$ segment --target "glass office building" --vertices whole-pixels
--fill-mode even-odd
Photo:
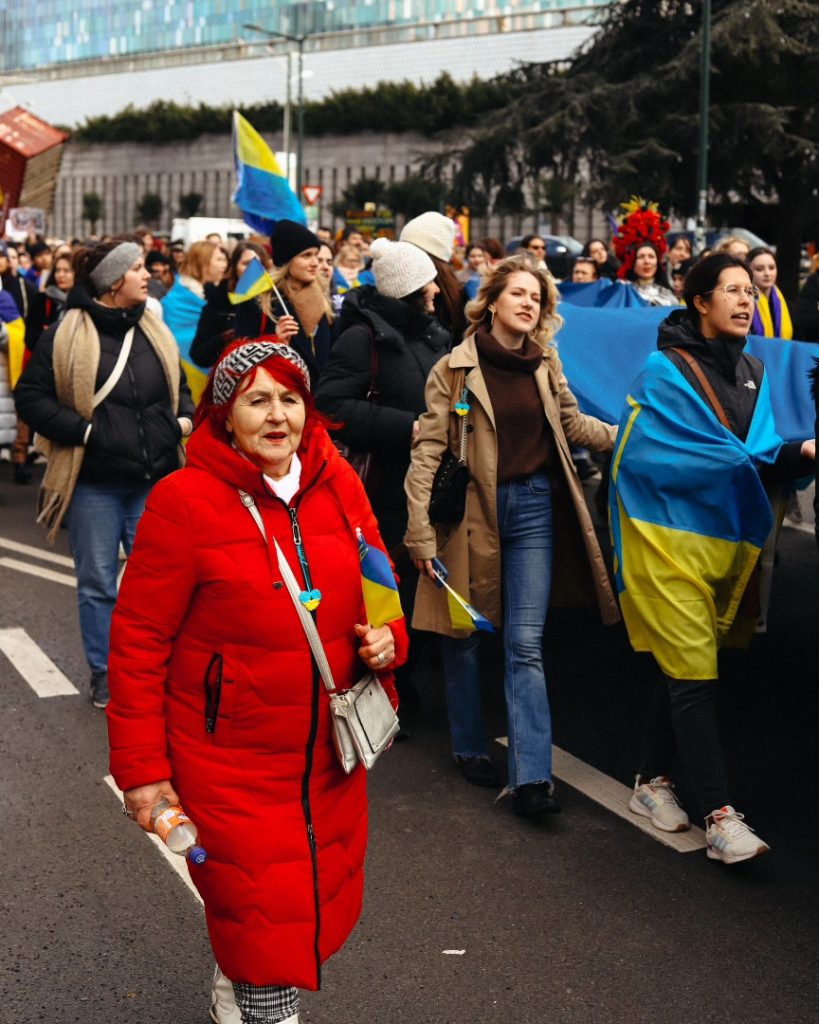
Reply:
[[[470,22],[483,22],[485,32],[490,30],[486,19],[496,19],[520,30],[547,27],[543,18],[576,10],[586,20],[592,8],[606,6],[611,0],[315,0],[311,2],[288,0],[0,0],[0,73],[50,68],[75,62],[127,57],[158,52],[229,45],[244,35],[242,25],[249,22],[292,35],[306,33],[310,36],[371,29],[428,26],[431,32],[436,26],[454,22],[460,33],[468,35]]]

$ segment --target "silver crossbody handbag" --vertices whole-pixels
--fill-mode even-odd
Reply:
[[[334,747],[343,770],[349,775],[361,762],[368,771],[384,750],[388,749],[399,730],[399,721],[387,694],[375,673],[367,671],[355,685],[346,691],[340,691],[336,688],[327,658],[312,616],[299,599],[300,588],[289,564],[277,541],[273,538],[279,570],[298,614],[318,670],[329,696]],[[267,536],[261,516],[252,496],[239,489],[242,502],[251,514],[267,545]]]

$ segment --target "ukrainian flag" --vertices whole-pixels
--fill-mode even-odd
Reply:
[[[8,336],[8,369],[10,386],[13,391],[23,370],[25,358],[25,324],[15,303],[10,294],[0,291],[0,321],[5,325]]]
[[[198,403],[207,381],[207,374],[193,362],[191,348],[196,332],[201,312],[205,305],[205,301],[177,280],[161,301],[164,321],[176,340],[180,354],[180,360],[184,370],[194,403]]]
[[[741,599],[773,523],[770,505],[755,467],[758,462],[773,463],[782,444],[774,426],[767,372],[763,377],[753,418],[745,443],[725,429],[668,358],[654,352],[627,397],[612,465],[610,515],[616,583],[625,624],[634,650],[651,652],[666,675],[679,679],[711,679],[717,677],[717,651],[733,625]]]
[[[357,530],[362,579],[362,590],[366,614],[370,625],[376,628],[403,617],[403,612],[393,573],[387,555],[379,549],[367,545],[360,530]]]
[[[245,222],[256,230],[269,235],[277,221],[287,219],[306,225],[307,221],[305,211],[272,152],[263,139],[238,111],[234,111],[233,144],[237,183],[232,199],[242,212]]]
[[[247,266],[241,277],[236,284],[236,291],[228,293],[229,301],[233,304],[238,304],[252,299],[266,291],[273,290],[274,282],[259,259],[254,256]]]

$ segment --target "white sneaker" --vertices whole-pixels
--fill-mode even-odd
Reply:
[[[732,864],[754,858],[769,851],[769,846],[754,834],[753,829],[744,823],[744,816],[730,806],[725,806],[713,812],[706,819],[707,857],[728,864]]]
[[[666,832],[680,832],[689,829],[690,825],[688,815],[680,805],[673,791],[673,785],[668,777],[660,776],[653,778],[648,783],[642,783],[640,776],[637,776],[633,793],[629,802],[629,809],[636,814],[650,818],[653,826]]]
[[[210,1013],[210,1017],[213,1024],[242,1024],[241,1014],[235,1002],[232,982],[228,979],[217,965],[215,969],[212,985],[212,991]]]

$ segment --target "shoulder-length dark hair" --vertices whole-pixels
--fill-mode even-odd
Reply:
[[[744,270],[752,281],[751,271],[744,260],[724,252],[717,252],[704,257],[695,262],[686,275],[683,286],[683,297],[688,315],[695,325],[699,325],[700,315],[694,304],[695,298],[710,295],[718,286],[719,278],[725,269],[734,267]]]

